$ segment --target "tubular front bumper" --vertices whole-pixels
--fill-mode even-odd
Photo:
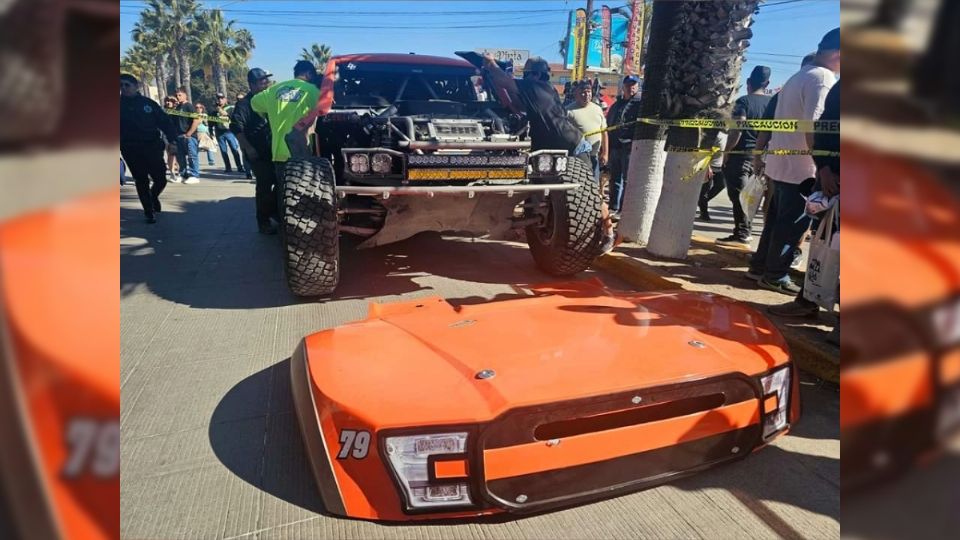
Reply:
[[[799,416],[797,373],[793,366],[787,427],[764,438],[762,428],[766,412],[759,378],[733,373],[687,382],[509,410],[491,421],[466,425],[429,425],[400,429],[379,429],[374,425],[360,425],[355,417],[340,426],[333,420],[340,415],[319,408],[302,342],[292,359],[293,394],[308,456],[327,511],[349,517],[395,521],[465,517],[505,512],[523,514],[559,508],[648,488],[723,463],[740,459],[787,431]],[[444,508],[414,508],[407,499],[399,478],[388,464],[386,438],[395,436],[443,433],[468,432],[467,453],[448,457],[465,460],[471,504]],[[363,460],[338,459],[340,434],[343,428],[368,430],[371,435],[369,454]]]

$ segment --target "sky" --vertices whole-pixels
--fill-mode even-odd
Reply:
[[[377,0],[205,0],[200,3],[207,9],[221,8],[226,16],[253,33],[256,46],[248,65],[273,72],[277,81],[292,77],[292,68],[302,49],[314,43],[326,43],[335,54],[371,52],[399,52],[453,56],[453,51],[486,48],[525,49],[552,62],[560,62],[559,43],[566,31],[569,11],[586,5],[586,0],[446,0],[389,1]],[[802,56],[814,51],[822,35],[839,25],[840,0],[767,0],[763,4],[752,28],[754,32],[743,73],[744,81],[755,65],[762,64],[772,68],[771,88],[778,87],[797,70]],[[145,0],[121,0],[121,53],[132,44],[130,33]],[[614,7],[627,4],[627,0],[594,0],[595,10],[604,4]]]

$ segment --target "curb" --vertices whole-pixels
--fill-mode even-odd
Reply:
[[[682,284],[664,277],[658,270],[625,254],[613,252],[602,256],[593,263],[593,267],[607,272],[642,290],[684,290]],[[790,349],[791,357],[799,368],[829,382],[839,384],[840,378],[839,363],[831,352],[805,339],[801,339],[791,332],[781,332]]]

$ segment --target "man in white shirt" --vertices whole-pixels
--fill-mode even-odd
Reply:
[[[759,246],[751,261],[747,277],[758,280],[760,287],[795,296],[801,288],[789,278],[789,270],[796,247],[809,226],[809,218],[803,217],[805,201],[799,190],[801,183],[816,176],[816,166],[811,155],[788,156],[769,155],[766,159],[765,173],[772,180],[773,190]],[[840,31],[839,27],[827,33],[819,45],[816,57],[811,64],[805,66],[785,83],[779,94],[775,117],[781,119],[816,120],[822,114],[826,97],[840,70]],[[788,133],[774,132],[770,140],[769,149],[807,150],[813,147],[813,133]],[[763,166],[757,158],[754,170],[763,170]]]
[[[584,81],[576,88],[575,95],[576,102],[568,109],[568,117],[577,128],[584,134],[586,139],[592,145],[591,156],[595,180],[599,183],[600,175],[600,168],[606,165],[608,156],[608,136],[606,131],[598,132],[607,128],[606,118],[601,107],[592,101],[592,90],[589,82]]]

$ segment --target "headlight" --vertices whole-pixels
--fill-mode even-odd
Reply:
[[[781,430],[787,426],[789,397],[791,386],[791,371],[789,365],[761,378],[762,394],[762,405],[765,410],[763,430],[764,439]],[[774,395],[776,399],[776,408],[772,411],[766,411],[766,404]]]
[[[542,173],[550,173],[552,168],[552,157],[546,153],[541,155],[537,156],[535,165],[537,172]]]
[[[368,173],[370,169],[369,157],[365,154],[352,154],[350,157],[350,169],[352,173],[363,174]]]
[[[471,504],[468,484],[464,482],[438,485],[429,483],[428,457],[445,454],[462,454],[466,453],[467,432],[391,437],[386,438],[386,451],[391,465],[406,493],[410,506],[416,508],[426,508],[448,506],[461,506]]]
[[[567,169],[567,157],[563,156],[558,156],[555,161],[555,171],[558,173],[564,173]]]
[[[392,166],[392,158],[389,154],[383,153],[378,153],[373,155],[371,166],[374,173],[387,174],[391,172]]]

